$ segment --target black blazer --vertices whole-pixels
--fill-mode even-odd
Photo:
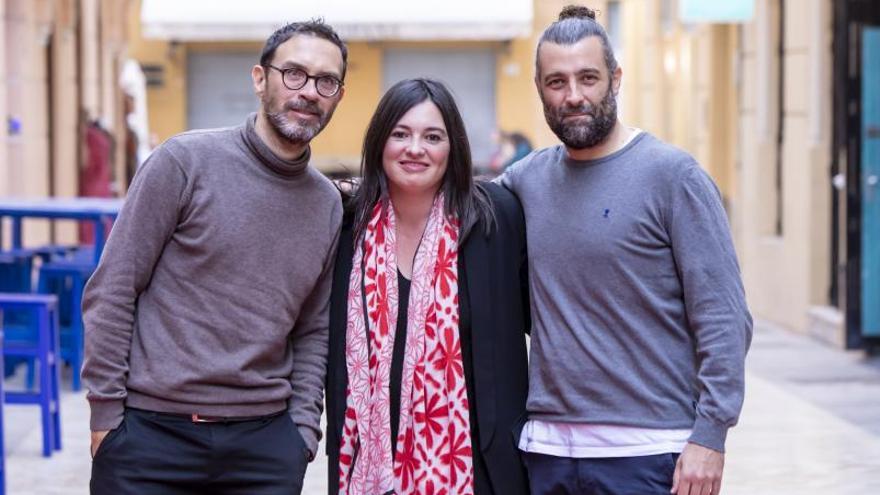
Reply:
[[[470,310],[475,404],[481,451],[495,495],[528,494],[528,483],[518,448],[518,439],[526,419],[525,410],[528,389],[527,358],[525,335],[530,329],[525,227],[522,209],[514,195],[497,184],[485,183],[484,187],[491,197],[497,222],[492,232],[486,237],[481,224],[475,225],[460,248],[459,276],[466,279]],[[345,389],[348,381],[345,360],[346,307],[353,253],[352,222],[348,219],[343,225],[336,261],[331,298],[329,351],[326,400],[328,421],[326,438],[329,467],[328,471],[330,494],[338,494],[339,445],[346,405]]]

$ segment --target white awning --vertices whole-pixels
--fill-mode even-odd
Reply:
[[[272,31],[288,22],[322,17],[347,41],[415,40],[420,41],[455,40],[506,40],[530,35],[532,29],[533,9],[532,0],[443,0],[435,2],[424,2],[412,0],[143,0],[141,14],[142,29],[144,37],[185,41],[264,41]]]

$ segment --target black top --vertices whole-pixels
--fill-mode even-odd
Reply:
[[[411,281],[398,271],[398,314],[391,365],[389,390],[392,452],[396,454],[396,446],[399,429],[402,375],[407,329],[408,305],[411,287]],[[464,372],[469,405],[474,403],[474,387],[470,324],[467,290],[465,280],[461,279],[459,283],[460,322],[459,327]],[[478,428],[476,417],[476,407],[469,407],[472,442],[475,446],[479,445]]]
[[[407,331],[408,304],[411,285],[411,281],[404,277],[398,270],[398,312],[396,329],[390,374],[390,382],[389,386],[391,433],[391,445],[392,451],[396,456],[396,447],[399,428],[399,420],[400,412],[402,372]]]

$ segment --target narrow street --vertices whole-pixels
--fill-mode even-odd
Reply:
[[[729,435],[725,477],[722,493],[729,495],[860,495],[880,492],[880,358],[866,359],[860,354],[830,348],[807,337],[780,330],[766,323],[759,323],[748,359],[746,402],[740,423]],[[48,460],[40,456],[41,437],[36,409],[30,406],[6,406],[6,440],[7,494],[63,495],[87,493],[90,464],[88,452],[88,408],[83,394],[68,393],[63,398],[63,450]],[[309,467],[304,494],[315,495],[326,493],[326,459],[323,454]]]

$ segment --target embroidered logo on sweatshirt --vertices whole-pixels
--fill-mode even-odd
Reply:
[[[610,209],[605,208],[603,214],[603,218],[609,218],[610,213]]]

